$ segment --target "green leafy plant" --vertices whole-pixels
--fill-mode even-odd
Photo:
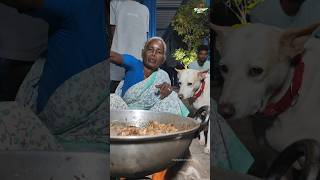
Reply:
[[[195,60],[196,60],[197,56],[196,51],[194,49],[189,51],[181,48],[178,49],[174,52],[173,57],[178,61],[182,62],[184,65],[186,69],[187,67],[187,66]]]
[[[177,13],[173,19],[172,24],[173,28],[182,39],[182,41],[186,44],[187,48],[185,49],[178,49],[174,52],[173,57],[178,61],[182,62],[186,66],[192,62],[197,59],[196,52],[196,48],[203,43],[205,37],[209,36],[209,29],[207,26],[209,22],[208,9],[203,1],[204,0],[190,0],[187,4],[183,5],[178,9]]]

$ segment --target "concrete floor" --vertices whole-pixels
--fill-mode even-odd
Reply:
[[[167,172],[167,178],[171,180],[210,180],[210,156],[209,154],[205,154],[203,150],[204,146],[199,144],[199,141],[195,138],[192,142],[187,153],[184,157],[185,160],[178,162],[173,166],[169,169],[169,172]]]
[[[194,139],[191,144],[190,149],[191,154],[193,157],[194,158],[198,160],[200,164],[203,171],[202,176],[205,179],[210,179],[210,155],[205,153],[204,152],[204,148],[205,146],[199,144],[199,143],[198,139]]]

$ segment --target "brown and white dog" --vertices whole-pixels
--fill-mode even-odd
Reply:
[[[181,99],[185,99],[192,98],[192,106],[197,110],[204,106],[206,106],[210,107],[210,75],[208,72],[208,70],[204,71],[200,71],[191,69],[186,69],[182,70],[177,70],[178,74],[179,84],[180,88],[178,94]],[[204,131],[200,132],[200,139],[199,143],[202,145],[207,145],[204,149],[205,154],[206,153],[210,153],[210,128],[208,128],[207,140],[207,144],[206,141]],[[210,121],[209,119],[209,123],[208,127],[210,127]]]
[[[237,29],[210,24],[211,28],[217,33],[216,46],[221,54],[221,59],[220,68],[224,79],[224,83],[221,96],[219,102],[219,112],[226,118],[232,118],[234,119],[246,117],[258,113],[263,113],[264,115],[277,117],[272,126],[266,132],[266,138],[269,144],[276,150],[280,152],[289,145],[301,139],[314,139],[320,142],[320,120],[319,116],[320,104],[320,40],[313,37],[312,32],[319,27],[320,24],[314,24],[304,28],[284,30],[271,26],[260,24],[249,24]]]

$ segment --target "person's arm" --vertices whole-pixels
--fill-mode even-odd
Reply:
[[[120,65],[122,65],[124,60],[123,61],[123,56],[120,54],[113,51],[111,51],[110,54],[110,61],[115,64]]]
[[[43,0],[0,0],[0,3],[6,4],[7,5],[18,9],[19,10],[25,10],[36,9],[41,8],[43,4]]]

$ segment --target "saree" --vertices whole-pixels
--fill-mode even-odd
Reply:
[[[20,87],[15,102],[4,102],[0,103],[0,110],[6,111],[6,113],[0,113],[0,127],[7,127],[10,125],[10,132],[0,128],[0,137],[12,137],[10,138],[4,138],[0,143],[1,150],[19,149],[22,150],[59,150],[63,149],[68,150],[85,150],[92,149],[106,151],[107,149],[108,135],[107,130],[108,104],[109,98],[107,90],[106,71],[106,61],[104,61],[84,70],[65,81],[53,94],[44,108],[39,114],[36,110],[37,104],[36,104],[38,85],[45,59],[39,59],[33,66]],[[46,144],[42,146],[36,146],[32,144]],[[11,139],[15,139],[17,143],[13,144]],[[23,126],[18,126],[21,124],[26,124]],[[8,107],[14,107],[9,109]]]
[[[166,112],[171,113],[182,116],[187,117],[189,113],[189,111],[174,91],[169,95],[163,99],[160,99],[160,94],[159,89],[154,86],[166,82],[170,84],[171,83],[170,79],[168,75],[164,70],[159,69],[154,72],[146,79],[134,85],[127,90],[123,97],[121,97],[122,88],[123,84],[123,80],[118,86],[115,93],[110,95],[110,109],[121,109],[148,110],[158,112]]]

